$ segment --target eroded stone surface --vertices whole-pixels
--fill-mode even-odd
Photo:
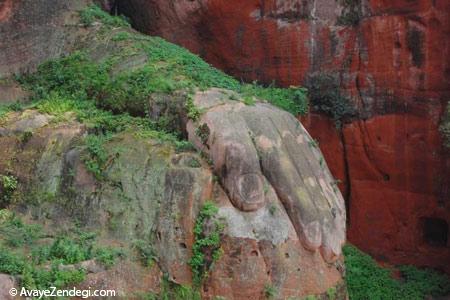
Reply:
[[[333,189],[334,180],[331,176],[319,150],[312,139],[300,123],[290,114],[265,103],[258,102],[254,105],[246,105],[238,101],[229,100],[225,91],[215,89],[205,92],[197,92],[194,102],[203,113],[200,119],[195,122],[190,121],[187,126],[190,140],[194,141],[198,148],[208,153],[213,162],[214,170],[219,176],[222,184],[234,205],[242,211],[256,211],[279,199],[286,210],[303,244],[307,249],[314,250],[321,249],[324,256],[328,261],[338,257],[341,253],[341,247],[345,240],[345,211],[343,198],[337,188]]]
[[[50,222],[55,229],[68,228],[76,219],[87,230],[96,230],[102,239],[129,246],[137,239],[143,240],[154,249],[156,265],[150,270],[126,260],[110,269],[100,268],[91,261],[81,262],[90,273],[80,287],[113,288],[119,291],[119,296],[130,297],[140,291],[160,292],[162,275],[166,273],[168,280],[179,284],[192,285],[192,273],[188,262],[192,254],[194,222],[204,201],[213,201],[219,209],[217,217],[225,226],[221,241],[222,255],[212,266],[210,273],[201,290],[204,299],[225,295],[229,299],[262,298],[267,285],[273,286],[282,298],[324,294],[331,287],[343,285],[340,248],[345,239],[345,212],[339,191],[332,191],[331,178],[326,165],[320,166],[318,149],[309,146],[310,137],[294,117],[265,103],[247,106],[240,102],[227,100],[222,104],[217,104],[217,96],[230,93],[225,91],[213,90],[198,93],[195,98],[196,105],[212,103],[196,125],[208,123],[211,135],[207,142],[198,145],[214,159],[213,171],[197,153],[189,152],[176,153],[172,146],[149,139],[142,138],[129,131],[117,134],[104,145],[109,157],[103,180],[97,180],[86,168],[82,159],[87,155],[81,139],[87,133],[83,125],[73,120],[49,123],[38,127],[31,121],[45,116],[35,111],[14,112],[7,115],[1,124],[8,134],[0,136],[0,175],[6,172],[18,178],[19,188],[10,208],[33,217],[37,221]],[[263,185],[238,173],[242,170],[236,162],[228,162],[227,170],[237,177],[236,181],[224,173],[219,178],[220,184],[214,181],[214,172],[223,160],[219,155],[228,145],[249,150],[238,155],[255,155],[246,159],[247,167],[257,173]],[[238,197],[251,197],[262,194],[264,201],[248,210],[236,204],[240,199],[230,200],[227,184],[241,184]],[[221,126],[230,124],[227,118],[235,121],[252,114],[247,123],[236,122],[237,138]],[[278,123],[272,130],[258,131],[260,121],[269,116]],[[22,132],[12,130],[18,122],[31,125],[23,131],[33,133],[26,140]],[[295,185],[287,177],[298,180]],[[278,176],[288,181],[274,180]],[[230,144],[226,138],[233,138]],[[198,163],[190,163],[194,158]]]

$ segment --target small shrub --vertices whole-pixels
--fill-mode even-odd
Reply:
[[[249,105],[250,106],[255,105],[255,100],[253,96],[252,96],[247,95],[243,97],[243,101],[245,105]]]
[[[10,201],[13,194],[17,188],[18,186],[18,182],[16,178],[14,176],[10,175],[1,175],[0,178],[1,190],[2,194],[1,201],[2,206],[7,205]]]
[[[63,270],[59,268],[60,262],[56,261],[53,262],[50,270],[44,267],[40,267],[32,264],[27,257],[13,252],[6,248],[0,247],[0,272],[3,273],[13,275],[18,275],[20,279],[20,285],[29,289],[47,289],[52,286],[59,288],[72,284],[79,283],[85,279],[85,273],[82,269],[76,270]]]
[[[266,284],[264,288],[264,293],[266,298],[269,299],[274,299],[277,295],[278,294],[277,289],[273,286],[269,284]]]
[[[327,290],[327,294],[328,300],[334,300],[336,299],[337,291],[335,287],[332,287]]]
[[[33,136],[33,132],[27,130],[20,134],[20,135],[19,139],[22,144],[26,144],[32,137]]]
[[[0,223],[0,233],[6,245],[12,247],[19,247],[32,244],[32,243],[41,236],[42,227],[38,225],[31,225],[23,223],[22,221],[13,214],[12,214],[5,217]]]
[[[201,163],[196,158],[192,158],[188,160],[187,165],[191,168],[199,168],[201,167]]]
[[[111,38],[113,39],[111,40],[116,41],[122,41],[127,40],[131,38],[131,34],[127,32],[123,31],[121,32],[119,32]]]
[[[37,263],[41,263],[45,261],[58,260],[65,264],[74,264],[83,261],[88,260],[94,257],[93,246],[92,241],[81,239],[83,240],[75,240],[65,236],[59,236],[51,245],[38,248],[33,254],[33,258]]]
[[[216,220],[214,223],[213,229],[207,234],[204,233],[204,228],[207,222],[211,221],[216,216],[218,209],[212,202],[206,202],[203,206],[196,220],[194,231],[195,241],[192,250],[192,256],[189,263],[192,269],[194,279],[193,279],[195,286],[200,286],[204,278],[206,277],[211,264],[219,258],[221,254],[220,243],[221,245],[221,236],[223,229],[223,224]]]
[[[0,119],[6,115],[8,113],[14,111],[19,111],[23,110],[24,106],[22,103],[19,102],[15,102],[11,104],[0,104]]]
[[[86,148],[88,153],[88,155],[83,158],[85,164],[88,170],[93,173],[97,180],[101,180],[103,177],[103,172],[106,164],[108,160],[109,156],[103,144],[110,139],[110,136],[100,135],[88,135],[85,139]]]
[[[142,265],[147,267],[151,267],[156,259],[156,255],[154,250],[151,244],[148,242],[144,240],[137,240],[133,242],[133,247],[137,253],[140,261]]]
[[[201,111],[197,108],[193,102],[193,100],[192,96],[188,96],[186,103],[187,114],[188,118],[194,121],[196,121],[200,118],[201,114]]]
[[[317,111],[322,112],[331,117],[335,121],[336,127],[340,128],[343,121],[356,115],[356,111],[351,103],[349,98],[341,94],[338,82],[332,74],[320,74],[315,76],[310,79],[309,88],[310,101],[313,109]]]
[[[180,141],[176,141],[174,142],[175,146],[175,149],[177,153],[189,151],[194,151],[195,149],[194,145],[191,142],[182,140]]]
[[[273,216],[276,214],[277,210],[277,206],[275,204],[271,204],[269,208],[269,213]]]
[[[3,247],[0,246],[0,273],[4,273],[8,274],[15,275],[21,274],[26,263],[23,258],[18,255],[13,253],[7,249]]]
[[[292,86],[288,88],[277,88],[273,84],[266,87],[261,86],[256,81],[251,84],[243,84],[238,90],[244,97],[244,103],[245,101],[245,97],[250,97],[250,102],[254,102],[253,97],[265,100],[274,105],[295,115],[305,115],[308,111],[307,90],[304,88]]]
[[[123,251],[123,250],[116,248],[108,247],[106,248],[102,248],[96,249],[95,253],[94,255],[96,260],[104,266],[108,268],[114,266],[117,260],[117,258],[125,257],[125,253]]]

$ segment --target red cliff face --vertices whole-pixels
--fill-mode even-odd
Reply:
[[[282,86],[307,84],[310,78],[324,73],[333,75],[358,109],[358,118],[346,123],[339,132],[330,120],[314,112],[303,120],[309,131],[317,139],[335,177],[342,181],[341,188],[349,203],[349,241],[381,259],[396,263],[412,263],[440,268],[450,272],[450,190],[450,150],[443,146],[438,130],[440,119],[450,96],[449,38],[450,34],[450,2],[446,0],[360,0],[339,2],[334,0],[258,0],[236,1],[202,0],[194,1],[131,0],[118,2],[119,10],[132,18],[134,26],[147,33],[161,35],[171,41],[182,45],[203,56],[207,61],[229,73],[246,80],[258,80],[265,83],[275,82]]]

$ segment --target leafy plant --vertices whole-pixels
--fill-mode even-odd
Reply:
[[[273,299],[277,296],[278,292],[276,288],[272,285],[268,284],[266,284],[264,288],[264,293],[266,298],[269,299]]]
[[[251,106],[255,104],[255,100],[253,96],[251,96],[247,95],[243,97],[243,100],[244,104]]]
[[[112,40],[115,41],[122,41],[127,40],[131,38],[131,34],[125,31],[121,31],[123,32],[118,32],[117,34],[113,36]]]
[[[50,245],[36,248],[33,252],[33,258],[36,263],[41,263],[47,261],[53,260],[57,260],[64,264],[74,264],[83,261],[88,260],[94,257],[92,237],[91,239],[86,239],[82,238],[77,240],[64,236],[60,236]]]
[[[22,103],[18,102],[13,102],[15,103],[7,104],[0,104],[0,119],[6,115],[8,113],[14,111],[20,111],[22,110],[24,106]]]
[[[60,265],[75,264],[90,259],[94,259],[108,267],[112,266],[117,258],[124,255],[120,249],[95,247],[95,234],[78,230],[57,236],[51,244],[44,244],[38,240],[45,235],[41,226],[25,224],[21,219],[8,210],[0,210],[0,272],[19,276],[21,287],[45,289],[51,286],[60,287],[78,283],[85,279],[85,271],[78,267],[70,268],[64,268]]]
[[[8,274],[15,275],[21,274],[23,270],[26,263],[24,259],[18,255],[13,253],[7,249],[1,246],[0,247],[0,272]]]
[[[4,217],[4,219],[0,223],[0,234],[6,245],[13,247],[17,247],[25,245],[29,245],[35,241],[36,239],[40,237],[42,229],[40,225],[31,225],[23,223],[22,221],[13,214],[8,215]]]
[[[269,213],[273,216],[276,214],[277,210],[277,206],[275,204],[271,204],[269,208]]]
[[[133,242],[133,247],[136,251],[141,262],[143,266],[147,266],[148,267],[152,266],[154,262],[156,259],[156,255],[154,250],[151,244],[148,242],[144,240],[137,240]]]
[[[13,275],[19,275],[21,279],[20,285],[29,289],[47,289],[52,286],[59,288],[71,284],[75,284],[84,280],[85,276],[85,272],[81,269],[75,270],[64,270],[59,267],[59,261],[54,261],[50,269],[44,267],[40,267],[32,264],[27,257],[17,253],[14,253],[10,250],[6,248],[0,247],[0,272]]]
[[[295,115],[302,115],[307,114],[308,110],[307,89],[300,87],[292,86],[288,88],[279,88],[274,86],[274,84],[270,85],[267,87],[263,87],[256,82],[251,83],[253,84],[243,84],[237,91],[243,95],[252,98],[253,96],[262,100],[266,100],[272,104]]]
[[[334,300],[336,299],[337,291],[335,287],[332,287],[327,290],[327,294],[328,300]]]
[[[105,247],[107,248],[99,248],[95,250],[94,254],[96,261],[100,263],[104,266],[108,268],[116,264],[117,258],[121,258],[125,256],[125,254],[121,249],[109,247]]]
[[[10,175],[1,175],[0,179],[2,196],[2,204],[4,205],[8,203],[11,199],[12,195],[17,188],[18,186],[18,182],[16,178],[14,176]]]
[[[194,121],[197,121],[201,115],[201,111],[197,108],[193,102],[193,99],[191,95],[188,95],[188,100],[187,98],[186,104],[187,114],[188,118]]]
[[[224,225],[217,220],[214,221],[212,228],[206,234],[205,227],[208,222],[212,221],[218,212],[218,208],[211,202],[206,202],[203,206],[196,220],[194,231],[195,241],[192,250],[193,253],[189,263],[192,269],[194,280],[194,284],[199,287],[205,277],[206,277],[211,264],[219,258],[221,254],[220,243],[221,245],[221,236]]]
[[[88,170],[93,173],[98,180],[101,180],[103,177],[103,172],[106,164],[108,160],[109,156],[103,144],[110,139],[110,136],[100,135],[88,135],[85,139],[86,148],[88,153],[88,155],[83,158],[85,164]]]

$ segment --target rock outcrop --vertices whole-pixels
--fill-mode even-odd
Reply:
[[[443,146],[438,128],[449,97],[449,38],[450,6],[448,1],[377,1],[373,0],[351,1],[318,0],[312,1],[271,0],[263,1],[158,1],[133,0],[129,1],[117,1],[119,10],[131,18],[134,26],[143,32],[153,35],[160,35],[199,54],[209,62],[223,70],[239,78],[283,85],[310,85],[322,75],[332,76],[357,109],[357,116],[338,130],[322,115],[312,112],[304,121],[305,126],[319,142],[333,174],[342,182],[340,186],[349,205],[349,240],[382,260],[398,263],[410,263],[450,270],[449,232],[450,214],[449,190],[450,166],[449,150]]]
[[[128,120],[132,118],[127,114],[152,116],[163,111],[179,116],[177,125],[186,130],[189,139],[196,147],[191,150],[178,150],[173,144],[138,126],[109,132],[106,139],[103,126],[118,116],[106,110],[108,97],[99,97],[99,104],[86,97],[94,89],[78,94],[76,89],[64,94],[62,90],[67,84],[67,74],[57,72],[56,85],[44,92],[47,82],[43,82],[36,93],[43,92],[45,97],[28,109],[18,108],[0,116],[0,144],[1,206],[34,223],[42,224],[53,233],[44,238],[53,239],[57,232],[74,228],[97,232],[102,244],[121,246],[127,254],[118,264],[108,268],[100,268],[90,260],[58,267],[69,269],[84,266],[88,275],[80,287],[115,288],[122,297],[132,298],[139,292],[161,294],[166,284],[196,287],[205,300],[223,296],[229,299],[306,297],[312,295],[324,298],[330,293],[338,299],[345,299],[344,269],[341,248],[345,241],[345,211],[343,199],[316,144],[295,117],[256,98],[246,104],[239,94],[221,89],[193,90],[188,92],[153,94],[141,102],[124,103],[121,111],[113,110]],[[148,66],[150,44],[161,42],[138,34],[129,28],[119,28],[116,24],[105,26],[96,16],[91,25],[81,24],[76,9],[83,9],[83,1],[75,1],[66,7],[48,11],[40,17],[20,21],[23,27],[18,36],[41,24],[55,26],[54,34],[65,28],[73,28],[74,32],[65,31],[65,40],[77,40],[61,50],[59,42],[51,37],[35,41],[34,46],[41,50],[23,54],[27,58],[10,61],[5,55],[0,57],[2,64],[1,77],[33,69],[42,61],[72,50],[83,50],[93,64],[108,61],[109,75],[115,78]],[[17,23],[16,16],[34,15],[35,10],[26,10],[35,4],[43,12],[53,1],[30,1],[10,2],[0,5],[2,33],[12,43],[10,26]],[[143,266],[133,259],[133,243],[138,239],[152,250],[153,266]],[[220,240],[216,244],[193,248],[199,239],[212,233]],[[203,207],[211,202],[218,210],[198,225]],[[166,106],[176,105],[174,111],[154,107],[154,97],[163,97]],[[185,103],[188,96],[198,115],[188,120]],[[204,258],[196,273],[192,261],[198,254]],[[67,15],[73,16],[64,27],[56,21]],[[2,41],[0,52],[12,54]],[[158,65],[162,73],[167,62],[161,61]],[[62,70],[69,72],[68,60]],[[75,95],[84,95],[85,99],[75,99]],[[87,114],[80,117],[80,110]]]
[[[338,287],[343,294],[341,246],[345,240],[345,212],[340,192],[333,188],[330,175],[325,164],[319,162],[321,155],[319,150],[310,146],[310,137],[296,119],[288,114],[263,103],[248,108],[240,102],[220,98],[227,92],[215,90],[209,92],[198,92],[195,102],[201,107],[210,107],[199,122],[205,122],[211,129],[210,139],[201,148],[210,145],[210,153],[214,166],[212,171],[195,152],[176,153],[172,147],[125,132],[117,135],[105,145],[110,159],[105,178],[99,181],[87,170],[83,158],[86,152],[80,143],[87,128],[75,121],[58,122],[53,117],[30,110],[20,113],[11,113],[2,122],[0,141],[1,148],[0,174],[14,174],[20,184],[20,192],[12,207],[38,221],[46,221],[60,228],[68,227],[77,219],[86,229],[101,230],[103,237],[126,245],[136,239],[144,239],[154,247],[158,268],[174,283],[186,285],[193,283],[189,263],[195,238],[193,230],[197,214],[205,201],[212,198],[218,207],[218,217],[225,227],[221,240],[222,255],[216,262],[203,286],[203,297],[224,296],[230,299],[262,298],[266,286],[272,286],[281,298],[323,294],[331,287]],[[132,291],[158,290],[160,281],[152,280],[156,274],[125,263],[107,272],[100,270],[88,276],[89,282],[116,289],[125,296]],[[266,121],[257,114],[270,115],[281,123],[272,131],[258,132]],[[131,278],[147,272],[151,278],[144,280],[149,284],[136,286]],[[255,118],[248,123],[238,122],[231,115],[252,114]],[[222,173],[217,183],[213,181],[213,169],[217,173],[218,167]],[[224,128],[230,119],[234,123],[233,130]],[[198,142],[198,135],[191,131],[194,140]],[[233,159],[236,150],[239,154],[237,161]],[[298,176],[298,182],[290,182]]]

